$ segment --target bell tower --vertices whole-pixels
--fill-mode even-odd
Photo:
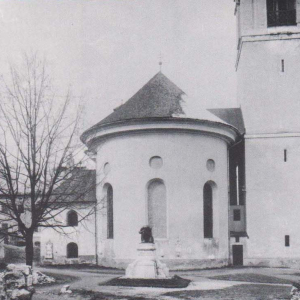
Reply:
[[[300,266],[300,233],[298,229],[298,220],[300,213],[300,188],[299,184],[300,180],[300,0],[236,0],[237,37],[237,55],[236,66],[238,81],[237,95],[243,115],[246,131],[244,136],[245,148],[245,161],[246,225],[248,238],[244,246],[245,250],[244,261],[245,265],[259,265],[279,267],[285,267]]]
[[[236,67],[238,79],[238,99],[242,109],[247,133],[252,135],[263,134],[292,133],[300,131],[299,115],[300,111],[300,95],[299,91],[300,75],[300,0],[236,0],[237,35],[238,39]]]

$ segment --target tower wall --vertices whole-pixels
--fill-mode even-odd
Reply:
[[[299,32],[300,28],[300,0],[295,0],[296,16],[296,26],[276,26],[268,27],[267,12],[267,0],[241,0],[237,2],[236,8],[237,24],[238,38],[255,35],[264,35],[281,33],[286,32]]]
[[[296,17],[296,24],[289,26],[269,26],[267,16],[267,0],[241,0],[237,10],[239,39],[237,61],[238,91],[238,99],[242,109],[246,130],[245,138],[246,194],[247,233],[249,237],[247,241],[247,250],[244,256],[244,263],[248,265],[284,266],[299,267],[300,257],[300,236],[298,228],[298,217],[300,213],[299,197],[300,163],[300,124],[299,120],[300,106],[300,96],[299,89],[300,75],[299,71],[300,65],[299,53],[300,45],[300,29],[299,25],[300,5],[299,1],[295,1]],[[286,243],[287,236],[290,243]]]
[[[257,139],[246,138],[246,155],[247,171],[246,175],[247,181],[247,231],[249,238],[247,241],[247,251],[244,262],[247,265],[261,265],[281,267],[288,267],[299,268],[300,264],[300,233],[299,229],[300,201],[300,174],[299,170],[300,162],[300,136],[296,137],[287,137],[284,136],[275,138],[261,138]],[[289,236],[290,242],[289,246],[285,245],[285,236]],[[287,149],[286,158],[284,162],[284,150]]]
[[[292,132],[298,132],[300,129],[299,114],[300,110],[300,95],[299,91],[300,73],[300,59],[299,55],[300,47],[300,35],[288,37],[285,33],[275,38],[270,35],[261,40],[257,37],[243,42],[237,71],[238,81],[238,97],[242,110],[247,134],[258,134]]]

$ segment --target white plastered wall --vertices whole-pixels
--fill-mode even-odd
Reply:
[[[71,209],[78,213],[78,218],[79,220],[84,216],[90,215],[86,218],[75,227],[67,227],[63,228],[65,234],[61,234],[51,228],[42,228],[40,233],[41,245],[41,258],[45,257],[46,248],[46,244],[50,241],[53,245],[53,251],[54,261],[60,263],[64,263],[67,255],[67,244],[73,242],[78,245],[78,254],[80,258],[92,261],[96,260],[95,259],[95,221],[94,214],[89,215],[92,210],[93,212],[93,205],[88,206],[80,206]],[[67,225],[67,214],[70,210],[66,210],[59,214],[59,215],[56,219],[60,221],[62,225]]]
[[[136,258],[136,250],[140,240],[139,229],[147,223],[147,183],[151,180],[157,178],[162,179],[166,185],[167,197],[167,219],[168,235],[167,239],[156,240],[157,252],[163,259],[228,259],[228,195],[227,160],[227,143],[219,138],[199,134],[183,133],[160,133],[156,132],[121,136],[110,139],[98,147],[97,162],[97,179],[100,183],[97,189],[97,199],[103,199],[103,184],[108,183],[112,184],[114,197],[114,240],[108,240],[106,230],[106,218],[105,209],[99,214],[98,223],[99,259],[103,261],[112,259],[116,260],[128,260]],[[203,240],[203,186],[208,180],[215,183],[217,187],[214,191],[214,240]],[[160,156],[163,160],[163,168],[156,170],[149,167],[149,159],[154,156]],[[211,172],[206,169],[206,163],[208,159],[213,159],[216,164],[215,172]],[[110,172],[104,176],[103,167],[107,161],[110,165]]]
[[[300,256],[300,235],[299,226],[300,204],[300,174],[299,170],[300,162],[300,137],[271,138],[246,139],[246,162],[247,194],[247,232],[249,236],[247,243],[247,254],[245,258],[245,264],[268,264],[272,266],[290,266],[295,267],[299,266]],[[290,247],[285,247],[285,235],[290,235]],[[284,149],[287,149],[287,162],[284,161]]]

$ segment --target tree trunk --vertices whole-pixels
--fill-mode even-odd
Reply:
[[[32,267],[33,263],[34,250],[33,247],[33,232],[32,234],[31,232],[26,234],[26,240],[25,238],[26,246],[25,250],[26,256],[26,265],[28,265]]]

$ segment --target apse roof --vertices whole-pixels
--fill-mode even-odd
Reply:
[[[203,104],[197,99],[192,99],[188,96],[162,73],[159,72],[151,79],[134,95],[126,102],[117,108],[108,116],[85,132],[82,136],[83,140],[86,135],[102,126],[114,123],[128,120],[149,119],[158,118],[189,119],[210,121],[233,126],[237,128],[234,124],[237,122],[230,122],[215,112],[211,112],[203,107]]]
[[[104,124],[129,119],[147,118],[156,117],[171,117],[175,114],[183,113],[182,108],[182,97],[185,93],[179,88],[164,75],[160,71],[133,96],[125,103],[117,108],[111,114],[96,125]]]

